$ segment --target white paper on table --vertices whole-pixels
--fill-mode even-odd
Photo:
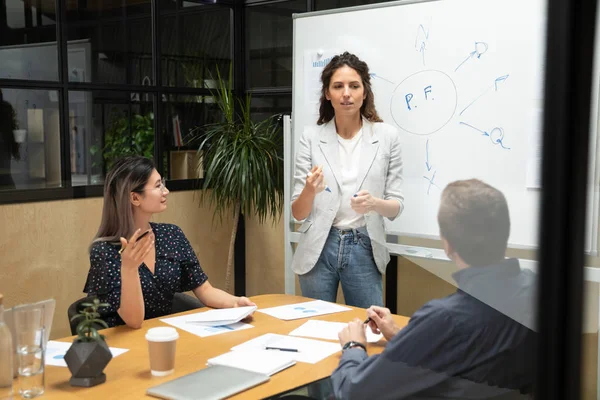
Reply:
[[[60,342],[51,340],[47,343],[46,347],[45,356],[45,365],[57,366],[62,367],[67,367],[64,357],[66,353],[72,344],[71,342]],[[113,358],[118,356],[130,350],[129,349],[109,347]]]
[[[195,324],[206,326],[214,326],[229,325],[238,322],[252,314],[257,308],[257,306],[247,306],[243,307],[216,309],[198,313],[187,315],[188,319],[185,322]]]
[[[256,310],[258,311],[283,320],[290,320],[304,318],[308,318],[316,316],[329,314],[351,310],[351,308],[341,306],[337,304],[319,300],[312,301],[275,307]]]
[[[299,352],[285,352],[295,359],[295,361],[314,364],[341,350],[340,344],[336,343],[327,342],[278,334],[268,333],[231,348],[234,351],[240,351],[261,350],[266,352],[277,351],[279,350],[266,350],[266,346],[296,349]]]
[[[289,352],[277,351],[253,350],[239,350],[229,352],[207,360],[207,365],[220,365],[247,370],[268,375],[272,375],[296,364],[296,362]]]
[[[294,336],[312,337],[314,338],[338,341],[338,333],[348,325],[346,323],[317,320],[310,320],[288,334]],[[366,337],[368,343],[374,343],[379,341],[384,336],[381,334],[374,334],[368,326],[366,329]]]
[[[187,323],[188,320],[197,318],[197,314],[190,314],[186,315],[161,319],[160,321],[201,337],[206,337],[220,334],[245,329],[253,328],[253,325],[239,322],[227,325],[211,326],[205,326],[194,323]]]

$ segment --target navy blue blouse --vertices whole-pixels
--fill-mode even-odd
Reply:
[[[192,247],[182,231],[178,226],[170,224],[151,223],[155,238],[156,259],[154,275],[143,262],[139,268],[139,273],[145,308],[145,320],[170,314],[173,298],[175,293],[192,290],[203,284],[208,278],[202,269]],[[110,326],[115,326],[125,324],[116,311],[120,308],[121,284],[121,258],[119,254],[120,245],[107,242],[95,242],[92,247],[90,253],[90,268],[85,286],[83,291],[90,296],[97,296],[101,302],[109,303],[110,307],[99,310],[105,322]]]

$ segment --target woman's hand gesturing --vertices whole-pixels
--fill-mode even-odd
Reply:
[[[122,237],[120,238],[121,244],[121,250],[118,252],[121,254],[122,266],[123,268],[132,269],[137,269],[151,250],[154,245],[155,237],[153,232],[151,231],[138,241],[138,239],[142,233],[140,229],[137,229],[128,241]]]

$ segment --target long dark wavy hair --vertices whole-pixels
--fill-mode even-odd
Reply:
[[[355,55],[345,51],[343,54],[334,56],[324,69],[321,75],[322,87],[321,92],[318,125],[322,125],[332,120],[335,114],[331,101],[326,98],[326,94],[329,87],[332,75],[341,67],[347,66],[353,69],[360,75],[366,96],[360,110],[362,116],[371,122],[383,122],[376,110],[374,100],[374,96],[371,85],[368,65]]]
[[[11,155],[17,160],[20,160],[20,145],[15,140],[13,131],[19,128],[16,123],[16,114],[14,109],[10,103],[4,101],[2,92],[0,89],[0,134],[2,137],[4,143],[9,146]]]
[[[127,156],[116,161],[106,176],[104,187],[104,200],[100,226],[94,238],[92,245],[96,242],[103,241],[114,243],[119,243],[120,236],[129,239],[135,230],[135,226],[130,196],[131,192],[143,193],[143,189],[150,177],[155,167],[153,161],[141,156]]]

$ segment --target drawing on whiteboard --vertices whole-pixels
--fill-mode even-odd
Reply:
[[[487,88],[483,93],[478,96],[461,111],[459,115],[461,115],[478,100],[491,90],[493,87],[494,91],[498,91],[500,84],[505,82],[508,79],[509,75],[508,73],[507,75],[501,76],[497,78],[494,80],[494,84]]]
[[[426,160],[425,164],[426,164],[427,171],[430,171],[433,165],[429,164],[429,138],[426,143]]]
[[[482,55],[486,53],[488,49],[488,47],[487,43],[483,42],[475,42],[475,50],[471,52],[467,58],[458,65],[454,71],[456,72],[460,68],[468,61],[475,58],[480,59]]]
[[[420,135],[429,135],[443,128],[451,119],[455,113],[457,106],[457,91],[454,81],[444,72],[437,70],[423,70],[407,77],[394,89],[390,103],[390,109],[393,120],[399,128],[409,133]]]
[[[425,175],[422,177],[428,181],[427,195],[429,195],[432,186],[438,189],[439,190],[441,190],[439,186],[434,182],[437,171],[434,171],[432,176],[429,178]]]
[[[391,84],[395,84],[395,83],[387,79],[380,76],[375,73],[370,73],[371,78],[381,79],[382,80],[387,82]]]
[[[460,125],[463,125],[482,133],[482,135],[490,138],[491,142],[495,145],[500,145],[503,149],[510,150],[510,148],[505,146],[503,142],[504,140],[504,132],[503,128],[499,127],[495,127],[489,132],[482,130],[464,122],[459,122]]]
[[[422,61],[424,67],[426,65],[425,58],[425,52],[427,45],[429,37],[429,30],[426,30],[422,23],[420,24],[417,30],[417,34],[415,40],[415,50],[421,53]]]

